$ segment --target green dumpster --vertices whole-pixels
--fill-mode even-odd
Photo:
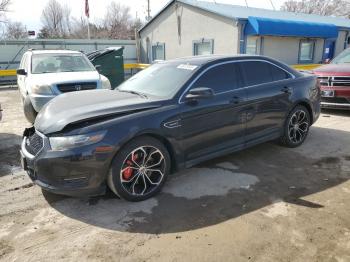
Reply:
[[[112,89],[116,88],[120,84],[124,81],[124,68],[123,53],[124,47],[110,47],[103,50],[95,51],[87,55],[89,59],[96,68],[98,72],[108,78],[111,84]]]

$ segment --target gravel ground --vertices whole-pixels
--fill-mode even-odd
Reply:
[[[5,112],[0,128],[0,261],[75,261],[79,260],[104,261],[303,261],[350,261],[350,112],[325,111],[317,123],[311,128],[309,137],[303,146],[295,149],[287,149],[272,143],[263,144],[244,151],[209,161],[190,169],[172,175],[161,194],[156,197],[140,203],[131,203],[120,200],[108,193],[104,196],[92,198],[71,198],[42,192],[39,187],[34,185],[19,166],[18,151],[24,127],[28,125],[24,118],[17,90],[0,88],[0,102]]]

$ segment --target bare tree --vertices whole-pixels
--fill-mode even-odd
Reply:
[[[108,33],[108,38],[123,39],[129,39],[133,37],[132,23],[132,19],[130,13],[130,8],[119,4],[120,3],[113,2],[107,7],[107,11],[104,18],[103,22],[103,26],[104,26]]]
[[[295,0],[288,0],[281,6],[281,10],[286,11],[301,13],[312,14],[316,14],[324,16],[331,16],[331,15],[350,18],[350,3],[345,0],[303,0],[299,1]]]
[[[6,12],[10,11],[8,9],[11,3],[11,0],[0,0],[0,22],[4,22],[3,20],[5,16]]]
[[[46,36],[50,38],[65,38],[69,36],[71,28],[70,24],[71,20],[71,11],[67,6],[63,6],[56,0],[50,0],[47,4],[43,10],[41,18]]]
[[[20,22],[9,22],[6,24],[5,33],[5,38],[8,39],[20,39],[27,38],[28,36],[28,34],[26,26]]]

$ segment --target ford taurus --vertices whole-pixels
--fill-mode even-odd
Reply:
[[[74,92],[58,96],[45,106],[38,115],[33,127],[25,130],[21,149],[22,165],[34,182],[46,190],[56,193],[74,196],[103,194],[108,186],[117,196],[130,201],[140,201],[153,196],[160,191],[170,173],[183,168],[192,166],[200,162],[268,141],[279,139],[282,144],[288,147],[296,147],[302,144],[308,135],[309,127],[318,119],[320,112],[320,89],[315,76],[302,74],[275,60],[259,56],[201,56],[174,60],[157,63],[138,73],[114,90]]]

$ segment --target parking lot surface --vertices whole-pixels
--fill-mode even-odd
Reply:
[[[19,150],[23,129],[28,125],[23,116],[18,90],[10,88],[0,88],[0,102],[5,112],[0,127],[0,261],[82,261],[88,259],[95,261],[295,261],[350,261],[350,112],[325,111],[311,130],[306,142],[300,148],[290,149],[281,147],[275,143],[266,143],[246,150],[209,161],[171,176],[161,194],[144,202],[132,203],[120,200],[108,192],[105,196],[90,198],[72,198],[45,193],[29,179],[19,166]]]

